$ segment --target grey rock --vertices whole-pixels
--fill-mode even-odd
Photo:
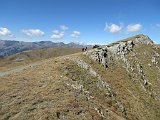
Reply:
[[[121,59],[127,64],[129,65],[126,66],[130,66],[129,64],[125,58],[125,55],[129,53],[130,52],[132,52],[134,46],[138,45],[139,44],[151,45],[154,44],[152,40],[147,36],[141,34],[139,35],[125,39],[109,45],[98,47],[100,48],[96,48],[86,52],[83,54],[86,54],[92,59],[95,61],[99,62],[99,64],[101,64],[106,68],[110,67],[109,66],[109,64],[113,59],[114,58]]]

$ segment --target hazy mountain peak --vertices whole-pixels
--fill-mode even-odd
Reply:
[[[38,49],[49,48],[80,48],[84,46],[79,44],[74,43],[70,43],[66,44],[62,42],[59,42],[55,43],[51,41],[47,41],[33,42],[25,42],[21,41],[5,40],[0,40],[0,58],[3,57],[11,55],[17,53],[22,52],[28,50]]]

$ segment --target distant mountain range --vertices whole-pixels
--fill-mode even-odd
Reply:
[[[66,44],[62,42],[55,43],[55,42],[48,41],[32,42],[15,41],[11,40],[0,40],[0,58],[1,58],[17,53],[22,52],[28,50],[38,49],[49,48],[80,48],[85,46],[78,44],[72,42],[67,44]]]

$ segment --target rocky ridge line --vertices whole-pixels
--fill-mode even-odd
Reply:
[[[147,94],[148,94],[156,99],[160,100],[160,96],[156,95],[158,94],[154,92],[152,88],[152,84],[146,79],[142,64],[138,59],[136,56],[137,53],[134,52],[133,49],[135,46],[142,45],[154,45],[154,43],[148,36],[140,34],[141,35],[139,35],[122,40],[108,45],[99,47],[91,50],[84,53],[85,54],[95,61],[99,62],[98,63],[103,65],[106,69],[106,70],[109,69],[110,65],[110,63],[112,63],[115,61],[123,61],[123,66],[127,71],[129,74],[130,72],[133,78],[137,78],[139,79],[139,83]],[[160,70],[158,66],[158,61],[160,61],[159,57],[160,55],[155,51],[154,50],[154,54],[151,60],[151,64],[155,66],[158,70]],[[133,59],[135,60],[135,64],[134,64],[128,60],[127,55],[131,52],[135,53],[134,54]],[[138,74],[134,72],[138,70]]]

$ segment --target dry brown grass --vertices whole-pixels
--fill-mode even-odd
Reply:
[[[0,59],[0,71],[4,71],[10,69],[11,69],[18,66],[22,66],[32,63],[42,60],[54,57],[58,57],[60,56],[72,54],[76,53],[81,52],[81,48],[47,48],[47,49],[31,50],[19,53],[18,53],[14,55],[9,56],[3,59]]]
[[[28,67],[22,70],[0,78],[0,118],[3,120],[11,119],[14,120],[20,120],[24,119],[37,120],[39,119],[44,120],[56,120],[60,119],[73,120],[126,120],[124,119],[133,120],[157,120],[160,116],[160,106],[159,102],[154,99],[146,94],[138,82],[133,80],[132,75],[127,72],[123,65],[122,61],[115,61],[111,63],[107,71],[100,65],[90,59],[86,56],[79,53],[75,53],[77,54],[63,56],[59,57],[46,59],[41,61],[37,65]],[[151,69],[146,66],[149,62],[153,48],[153,46],[141,46],[135,48],[134,52],[142,51],[137,55],[141,63],[145,66],[144,69],[147,77],[153,85],[153,89],[157,92],[159,92],[159,82],[155,78],[159,76],[158,74],[154,73],[156,68]],[[78,67],[76,63],[71,60],[76,58],[81,59],[87,63],[100,75],[102,79],[110,85],[115,94],[112,98],[108,96],[107,97],[105,89],[97,87],[97,77],[91,75],[88,70]],[[74,88],[66,84],[71,84],[76,82],[83,85],[85,90],[89,91],[89,93],[94,97],[91,99],[87,99],[86,94],[80,90]],[[142,47],[149,51],[148,56],[144,58]],[[103,111],[106,117],[103,117],[95,110],[97,109]],[[119,101],[124,107],[125,109],[123,112],[118,105],[117,105]],[[127,55],[128,59],[133,62],[131,58],[132,53]]]

